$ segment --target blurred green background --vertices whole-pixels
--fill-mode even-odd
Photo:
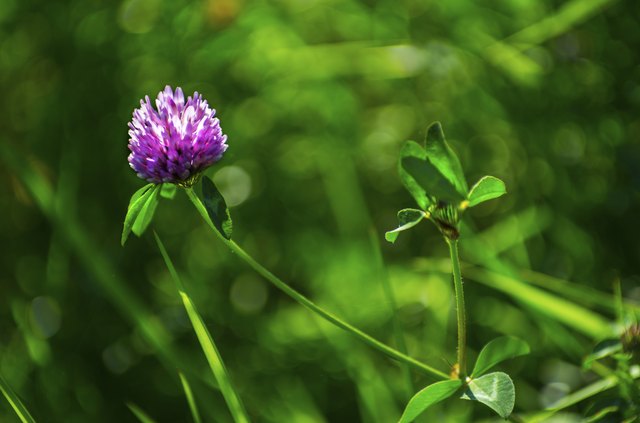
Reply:
[[[68,1],[0,0],[0,174],[1,241],[0,270],[0,371],[40,422],[136,421],[124,404],[132,401],[161,422],[191,421],[177,373],[183,370],[192,383],[205,421],[231,421],[151,235],[118,244],[129,196],[143,184],[127,166],[127,123],[143,95],[154,97],[166,84],[201,93],[217,111],[230,146],[222,161],[209,171],[232,207],[235,240],[269,268],[316,301],[394,347],[390,305],[380,283],[387,273],[397,296],[397,313],[411,355],[446,371],[455,358],[455,319],[446,245],[430,223],[402,234],[395,246],[384,243],[383,232],[396,226],[395,211],[415,205],[397,177],[396,164],[401,145],[408,139],[422,140],[428,123],[439,120],[463,164],[470,185],[487,173],[503,178],[510,194],[469,211],[461,241],[461,259],[512,279],[499,289],[490,275],[465,270],[471,357],[489,340],[501,334],[517,335],[532,344],[532,354],[501,366],[516,380],[517,413],[541,409],[594,378],[578,366],[601,334],[577,315],[554,319],[543,304],[531,305],[516,283],[528,283],[593,310],[604,321],[614,321],[614,311],[592,289],[611,294],[613,281],[619,278],[626,298],[640,300],[638,231],[640,167],[640,3],[628,0],[366,1],[337,0],[182,0]],[[316,318],[270,286],[218,243],[182,194],[173,201],[163,200],[154,223],[217,341],[236,386],[255,422],[394,422],[411,396],[399,365]],[[459,401],[434,408],[423,421],[476,421],[493,416],[486,406]],[[18,421],[6,402],[0,401],[0,422]],[[379,244],[388,270],[382,271],[375,256]],[[415,390],[430,380],[412,372]],[[581,283],[570,297],[566,280]],[[571,411],[586,413],[584,403]]]

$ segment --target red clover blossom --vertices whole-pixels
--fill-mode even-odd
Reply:
[[[200,172],[219,160],[227,148],[227,136],[223,134],[218,120],[215,116],[215,112],[197,91],[185,101],[182,89],[178,87],[174,93],[170,85],[157,95],[156,103],[157,112],[152,106],[148,95],[140,102],[141,106],[134,110],[132,120],[129,124],[129,142],[128,147],[131,152],[128,158],[130,165],[140,178],[156,184],[167,182],[189,187],[198,180]]]

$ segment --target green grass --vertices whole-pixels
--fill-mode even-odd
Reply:
[[[0,374],[0,391],[8,402],[15,413],[20,419],[24,423],[35,423],[36,420],[32,416],[28,410],[20,399],[17,395],[11,388]]]
[[[396,211],[419,206],[403,187],[397,164],[404,140],[423,140],[430,121],[440,121],[471,185],[488,173],[505,182],[508,194],[464,212],[459,243],[467,322],[468,370],[488,341],[510,335],[531,344],[531,354],[500,363],[494,371],[509,374],[517,388],[513,420],[580,419],[623,421],[635,412],[636,369],[616,341],[640,316],[638,285],[638,110],[640,98],[635,69],[640,60],[640,10],[637,2],[604,0],[470,2],[380,1],[303,2],[126,0],[121,2],[48,2],[0,0],[0,129],[0,238],[0,373],[3,377],[0,422],[59,421],[71,423],[132,421],[150,416],[159,421],[234,422],[244,409],[253,422],[397,422],[411,397],[434,381],[448,378],[456,357],[455,300],[447,249],[436,226],[424,220],[389,245],[383,235],[397,225]],[[173,198],[165,185],[141,215],[148,216],[159,199],[151,227],[161,236],[186,288],[179,291],[149,231],[119,246],[129,197],[144,184],[127,165],[127,122],[145,94],[152,98],[167,84],[202,94],[216,111],[229,146],[222,160],[206,172],[223,194],[233,216],[233,241],[220,241],[180,191]],[[490,421],[494,413],[486,406],[452,397],[427,409],[417,421]],[[222,364],[216,350],[228,366],[226,395]],[[615,354],[603,354],[602,340]],[[131,232],[142,232],[144,219]]]

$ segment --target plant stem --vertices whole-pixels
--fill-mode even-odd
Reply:
[[[336,326],[350,333],[372,347],[399,361],[412,365],[412,366],[430,374],[440,380],[446,380],[450,378],[447,374],[418,361],[413,358],[394,349],[377,340],[331,313],[325,310],[303,295],[273,274],[255,260],[237,244],[233,241],[225,238],[219,233],[208,214],[206,209],[202,202],[191,188],[184,189],[189,198],[205,221],[218,238],[259,274],[287,295],[305,307]]]
[[[457,240],[453,240],[446,238],[449,247],[452,264],[453,275],[455,291],[457,319],[458,339],[457,353],[459,378],[464,381],[466,377],[466,320],[463,285],[460,269],[460,264],[458,255]]]

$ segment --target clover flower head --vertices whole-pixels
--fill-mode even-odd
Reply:
[[[166,86],[164,90],[159,93],[155,102],[156,110],[152,105],[148,96],[140,102],[140,107],[134,110],[132,120],[129,124],[129,142],[128,147],[131,152],[128,159],[130,165],[140,178],[156,184],[167,182],[189,187],[196,181],[202,171],[220,159],[227,148],[227,137],[222,132],[219,121],[215,116],[215,110],[211,108],[197,91],[185,101],[183,90],[179,86],[174,92],[170,86]]]

